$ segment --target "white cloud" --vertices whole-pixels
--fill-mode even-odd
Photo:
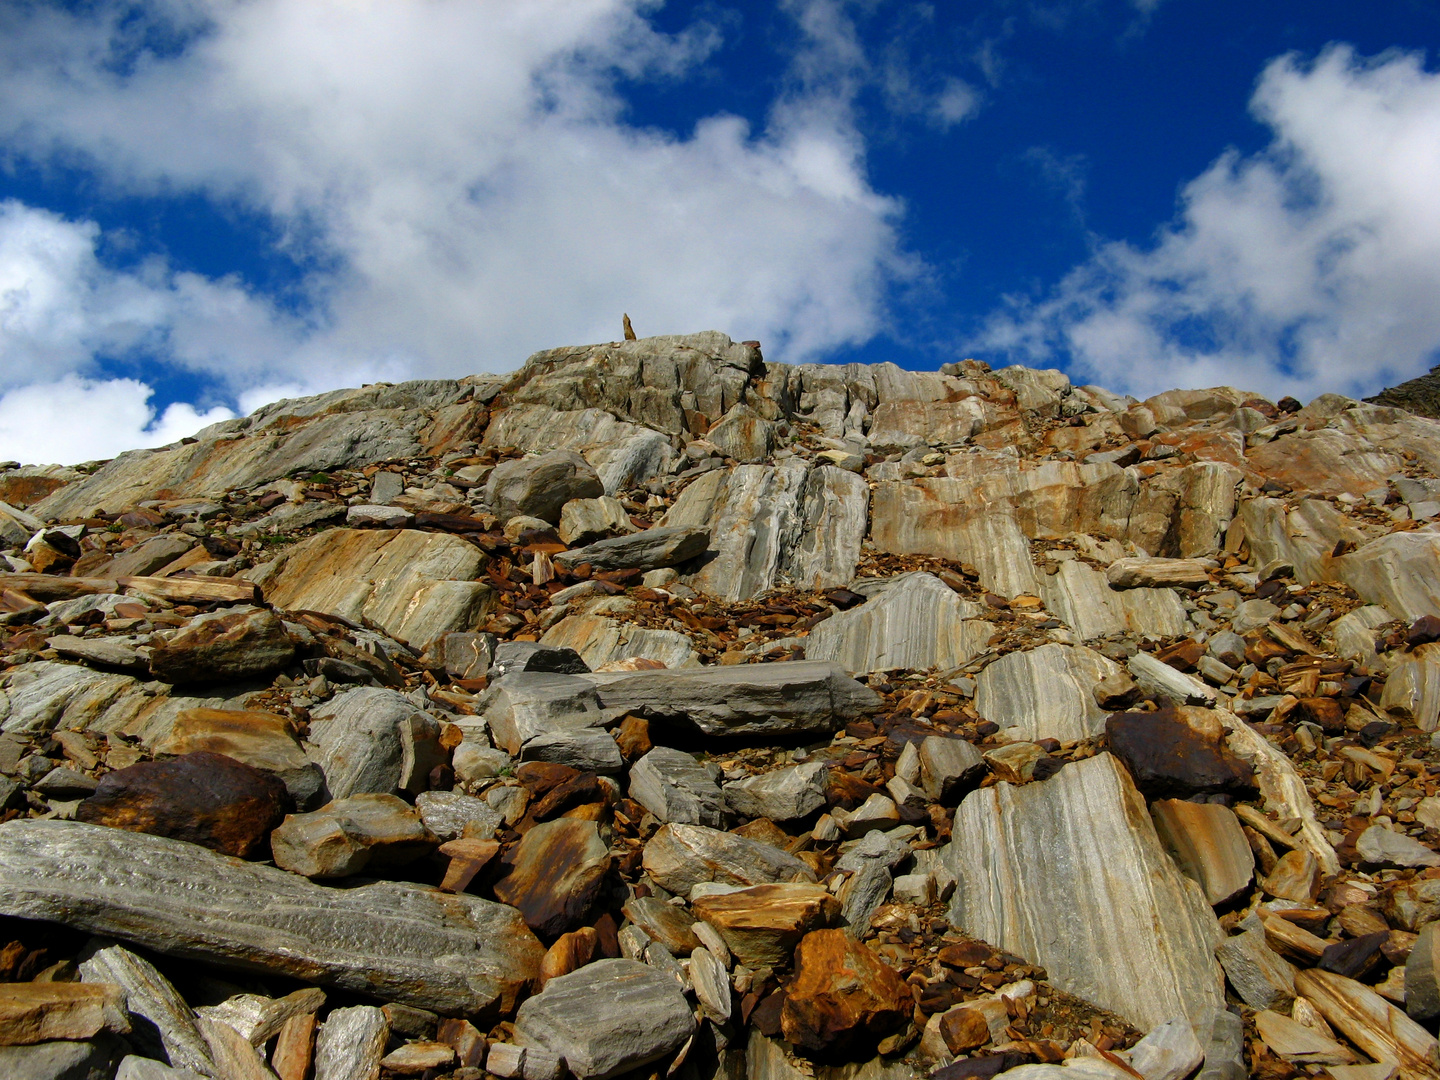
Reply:
[[[125,450],[140,447],[165,445],[190,435],[209,424],[232,418],[235,414],[225,407],[216,407],[202,414],[184,402],[172,404],[159,417],[149,403],[153,392],[147,385],[132,379],[90,380],[72,374],[53,382],[18,387],[0,396],[0,458],[28,463],[49,462],[71,463],[112,457]]]
[[[1019,301],[992,321],[975,345],[1024,362],[1050,364],[1069,357],[1076,375],[1142,395],[1170,387],[1230,383],[1271,394],[1366,393],[1424,372],[1440,352],[1440,179],[1440,76],[1426,71],[1419,55],[1389,54],[1367,62],[1345,47],[1332,47],[1309,65],[1290,55],[1270,63],[1258,83],[1251,110],[1275,132],[1270,147],[1251,157],[1228,151],[1181,192],[1179,217],[1148,248],[1106,242],[1041,302]]]
[[[676,37],[659,34],[645,18],[653,0],[529,0],[522,4],[356,0],[159,0],[143,7],[103,0],[69,11],[29,4],[0,11],[0,145],[38,162],[80,163],[117,193],[197,192],[261,211],[279,224],[284,246],[312,267],[303,285],[316,310],[308,324],[283,316],[239,284],[156,270],[154,279],[105,271],[94,258],[94,226],[50,220],[70,262],[53,269],[57,295],[73,299],[24,337],[25,350],[47,349],[76,371],[97,351],[158,340],[171,361],[223,380],[235,394],[254,387],[364,370],[433,375],[512,369],[537,347],[618,337],[620,311],[628,311],[643,335],[715,328],[766,342],[768,356],[797,360],[870,338],[883,324],[886,285],[911,271],[894,232],[900,206],[871,189],[850,105],[862,56],[841,6],[821,0],[790,5],[805,38],[790,81],[759,132],[734,117],[712,116],[684,138],[628,124],[616,76],[665,81],[687,71],[716,45],[716,31],[703,23]],[[128,322],[120,314],[125,299],[148,307]]]

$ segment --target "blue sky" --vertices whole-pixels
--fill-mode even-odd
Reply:
[[[0,458],[73,462],[167,441],[275,398],[369,381],[512,370],[534,349],[615,338],[625,310],[643,335],[719,328],[785,361],[890,360],[917,369],[968,356],[1064,368],[1076,379],[1143,396],[1171,386],[1240,385],[1274,396],[1372,392],[1440,362],[1440,7],[1414,0],[1369,3],[1164,0],[1017,0],[941,4],[855,0],[671,0],[151,0],[9,1],[0,14]]]

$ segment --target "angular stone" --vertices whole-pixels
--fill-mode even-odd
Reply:
[[[1302,1025],[1290,1018],[1269,1010],[1262,1010],[1255,1015],[1256,1032],[1273,1053],[1292,1064],[1309,1065],[1333,1065],[1354,1063],[1355,1057],[1353,1053],[1319,1031]]]
[[[167,533],[152,537],[130,548],[103,567],[105,575],[113,577],[150,575],[166,566],[196,546],[194,538],[182,533]]]
[[[387,881],[345,890],[325,888],[277,868],[237,862],[192,844],[144,834],[62,821],[14,821],[0,826],[0,914],[58,922],[92,933],[118,935],[152,950],[319,983],[443,1012],[474,1012],[495,1006],[508,1010],[536,973],[544,951],[515,910],[473,896],[448,896],[420,886]]]
[[[778,967],[787,963],[796,944],[810,930],[833,925],[840,914],[840,903],[823,886],[803,883],[779,883],[753,886],[724,894],[696,897],[691,906],[696,915],[716,930],[739,962],[753,968],[765,966]]]
[[[837,664],[817,661],[798,661],[779,664],[740,665],[678,671],[651,671],[587,675],[605,709],[649,718],[655,731],[659,721],[711,735],[781,737],[828,733],[879,708],[879,695],[849,677]]]
[[[174,1068],[152,1059],[139,1057],[132,1054],[121,1060],[114,1080],[204,1080],[201,1074],[188,1069]]]
[[[417,811],[392,794],[360,794],[330,803],[311,813],[286,816],[270,837],[276,866],[312,878],[336,878],[349,876],[367,869],[377,871],[405,865],[435,849],[437,839],[426,829]]]
[[[1114,590],[1110,587],[1103,572],[1076,559],[1060,564],[1055,574],[1046,576],[1041,583],[1041,595],[1048,610],[1072,628],[1083,641],[1129,630],[1143,637],[1162,638],[1177,636],[1187,632],[1186,610],[1177,593],[1170,588]]]
[[[976,680],[975,708],[981,717],[1000,726],[1010,738],[1020,740],[1054,738],[1066,743],[1096,736],[1104,729],[1106,712],[1096,703],[1093,686],[1123,670],[1099,653],[1082,646],[1048,644],[1032,650],[1011,652],[985,667]]]
[[[394,794],[402,790],[419,791],[428,786],[428,767],[423,778],[413,766],[407,770],[407,742],[411,749],[408,757],[415,763],[414,746],[428,744],[438,747],[440,724],[396,691],[375,687],[360,687],[344,691],[313,711],[309,738],[315,749],[314,755],[324,772],[327,789],[332,799],[342,799],[359,794]]]
[[[649,570],[680,565],[706,552],[710,535],[703,529],[678,526],[665,528],[657,527],[598,541],[587,546],[558,554],[554,559],[559,566],[570,567],[587,563],[597,570]]]
[[[607,722],[593,681],[601,676],[562,675],[521,671],[496,680],[483,697],[479,706],[497,746],[519,760],[547,761],[570,765],[578,769],[606,773],[617,773],[624,766],[618,746],[602,726]]]
[[[648,841],[644,849],[643,866],[651,878],[671,893],[686,896],[697,883],[713,881],[741,887],[787,881],[813,882],[816,874],[807,864],[774,846],[731,833],[693,825],[666,824]]]
[[[1185,707],[1166,707],[1154,712],[1115,713],[1106,721],[1105,730],[1110,750],[1127,766],[1140,789],[1152,797],[1183,797],[1204,793],[1227,793],[1244,796],[1255,791],[1254,769],[1225,745],[1226,728],[1216,713],[1204,709]]]
[[[103,775],[93,795],[76,808],[77,821],[174,838],[242,858],[263,853],[268,834],[283,818],[290,801],[284,784],[276,777],[219,754],[201,751],[166,761],[144,762]]]
[[[1211,905],[1224,903],[1249,887],[1254,877],[1254,857],[1234,812],[1221,805],[1210,803],[1202,804],[1179,800],[1158,800],[1150,806],[1158,837],[1184,873],[1198,883]]]
[[[83,983],[117,984],[124,991],[128,1013],[144,1020],[145,1024],[132,1024],[131,1043],[148,1054],[164,1058],[177,1068],[193,1070],[202,1075],[213,1075],[215,1068],[206,1042],[196,1024],[195,1014],[173,986],[149,962],[117,944],[100,948],[80,964],[79,971]]]
[[[390,1025],[381,1009],[363,1005],[333,1010],[316,1034],[314,1080],[378,1080],[380,1065],[390,1031]]]
[[[62,656],[77,660],[102,670],[115,670],[138,674],[149,673],[149,664],[132,646],[116,640],[103,638],[85,638],[63,635],[46,639],[46,644]]]
[[[491,674],[497,678],[507,674],[522,672],[561,674],[585,674],[590,669],[574,650],[531,641],[510,641],[497,644],[491,664]]]
[[[949,805],[955,802],[959,796],[983,778],[986,768],[982,755],[974,745],[964,739],[939,736],[928,736],[921,742],[919,752],[922,785],[927,795],[933,800]]]
[[[807,762],[796,766],[758,774],[725,785],[723,792],[725,801],[735,813],[752,818],[765,818],[775,821],[790,821],[803,818],[825,805],[827,768],[824,762]]]
[[[1440,534],[1426,529],[1407,532],[1396,532],[1361,545],[1351,553],[1335,559],[1331,565],[1329,576],[1350,586],[1367,602],[1382,606],[1408,622],[1430,614],[1440,613]]]
[[[1192,1080],[1244,1080],[1248,1073],[1245,1061],[1245,1047],[1244,1026],[1241,1017],[1225,1009],[1216,1009],[1205,1020],[1195,1023],[1194,1029],[1204,1049],[1205,1061]]]
[[[673,822],[723,828],[725,799],[711,774],[691,755],[666,747],[656,747],[637,761],[630,771],[630,796],[651,812],[662,823]]]
[[[1191,1022],[1187,1017],[1179,1017],[1156,1026],[1130,1050],[1130,1065],[1147,1080],[1186,1080],[1204,1061],[1204,1049],[1197,1038]]]
[[[611,858],[594,822],[570,818],[560,818],[533,826],[503,858],[501,876],[494,884],[494,893],[499,900],[518,909],[531,929],[541,936],[551,939],[585,921],[594,907],[611,866]]]
[[[728,1022],[732,1011],[732,996],[730,980],[721,962],[707,949],[701,946],[691,954],[689,972],[696,996],[706,1016],[718,1025]]]
[[[820,929],[807,934],[795,951],[795,974],[781,1010],[781,1027],[787,1041],[824,1058],[853,1058],[870,1050],[881,1040],[902,1030],[910,1021],[915,1006],[908,987],[893,970],[865,946],[838,930]]]
[[[1424,731],[1433,731],[1440,723],[1440,643],[1429,643],[1419,645],[1392,665],[1379,704],[1387,713],[1405,720]]]
[[[349,507],[346,512],[345,523],[348,527],[366,528],[403,529],[411,527],[415,521],[415,514],[403,507],[387,505],[356,505]]]
[[[202,1006],[197,1011],[202,1017],[228,1025],[254,1046],[260,1048],[277,1035],[291,1018],[316,1013],[326,1002],[325,992],[310,986],[280,998],[272,998],[256,994],[238,994],[214,1006]]]
[[[484,800],[451,791],[428,791],[416,796],[415,806],[426,829],[442,842],[457,839],[463,836],[483,840],[492,838],[503,822],[500,815]]]
[[[567,502],[562,508],[558,531],[561,541],[570,546],[584,546],[609,537],[631,533],[636,530],[624,508],[617,500],[608,495],[592,499],[577,499]]]
[[[1426,867],[1440,865],[1440,855],[1414,838],[1394,831],[1376,823],[1367,828],[1355,842],[1355,848],[1362,862],[1384,867]]]
[[[447,1044],[434,1042],[413,1042],[400,1047],[386,1055],[379,1063],[381,1069],[397,1075],[420,1075],[449,1067],[455,1062],[456,1056],[454,1049]]]
[[[563,506],[573,499],[593,499],[605,494],[604,486],[594,469],[577,452],[558,451],[502,462],[490,474],[485,487],[486,501],[499,519],[505,521],[520,514],[536,517],[553,524],[559,522]]]
[[[949,670],[963,665],[983,650],[994,629],[978,617],[984,612],[980,604],[962,599],[932,574],[918,573],[899,576],[871,595],[866,603],[834,615],[814,628],[806,641],[806,658],[833,661],[852,674],[896,668]]]
[[[550,980],[542,993],[525,1001],[515,1019],[515,1040],[521,1046],[542,1048],[558,1055],[577,1080],[604,1080],[646,1065],[679,1048],[692,1034],[696,1023],[679,985],[667,975],[630,959],[604,959],[591,964],[574,973]]]
[[[274,563],[250,571],[250,576],[263,586],[266,599],[280,610],[310,610],[340,616],[359,624],[369,620],[390,636],[420,649],[442,633],[476,629],[495,602],[492,587],[476,580],[488,560],[475,545],[450,534],[413,530],[333,529],[300,542]]]
[[[1162,704],[1202,706],[1215,704],[1217,692],[1191,676],[1185,674],[1166,664],[1147,653],[1139,652],[1127,660],[1127,667],[1131,675],[1146,694]]]
[[[627,902],[621,910],[628,920],[666,948],[672,955],[680,956],[688,955],[701,944],[691,928],[691,916],[682,909],[651,897],[636,897]]]
[[[841,913],[840,920],[849,936],[861,941],[868,933],[875,913],[891,893],[893,882],[889,869],[878,862],[868,862],[853,874],[842,887],[838,896],[841,903]]]
[[[281,622],[272,612],[261,609],[244,612],[218,612],[197,617],[173,636],[152,648],[150,666],[155,677],[167,682],[181,684],[204,684],[232,681],[271,673],[289,664],[295,655],[295,644]]]
[[[453,679],[473,679],[488,675],[496,644],[494,635],[476,632],[458,631],[442,635],[433,642],[431,648],[447,674]]]
[[[1105,577],[1112,588],[1121,589],[1140,587],[1199,587],[1209,583],[1212,564],[1209,560],[1142,557],[1126,557],[1111,563]]]
[[[842,586],[853,578],[867,524],[868,487],[863,478],[828,465],[810,469],[793,460],[780,466],[748,465],[707,473],[689,485],[662,519],[660,526],[702,528],[708,532],[715,557],[684,580],[696,590],[730,601],[746,599],[783,583],[816,590]]]
[[[600,616],[569,615],[548,629],[540,641],[543,645],[573,649],[591,671],[615,670],[611,665],[627,660],[640,659],[657,662],[667,668],[695,667],[699,665],[691,639],[678,631],[649,628]]]
[[[75,1040],[88,1039],[105,1030],[123,1034],[130,1030],[123,989],[117,985],[103,983],[30,982],[0,984],[0,1046],[30,1045],[56,1039]]]
[[[1142,799],[1114,757],[1104,754],[1068,765],[1047,782],[1017,788],[1003,783],[968,795],[957,811],[945,863],[958,880],[949,916],[965,932],[1044,966],[1055,984],[1148,1028],[1178,1014],[1197,1017],[1221,1005],[1219,969],[1212,956],[1220,929],[1198,886],[1180,873],[1161,847]],[[1062,905],[1050,901],[1059,895],[1070,899]]]

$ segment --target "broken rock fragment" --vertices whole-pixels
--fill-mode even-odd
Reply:
[[[273,673],[291,662],[295,654],[295,644],[279,619],[271,611],[260,609],[240,612],[223,611],[197,617],[170,638],[152,648],[150,670],[157,679],[176,684],[211,684]]]
[[[647,529],[627,535],[600,540],[587,546],[558,554],[554,560],[562,567],[572,567],[587,563],[597,570],[650,570],[680,565],[704,553],[709,543],[709,533],[705,529],[680,526]]]
[[[520,911],[527,925],[544,938],[553,938],[583,922],[592,910],[611,866],[611,859],[594,823],[571,818],[560,818],[534,826],[503,858],[502,875],[494,885],[496,898]]]
[[[822,1058],[863,1056],[881,1040],[904,1029],[910,1021],[915,1006],[908,987],[895,972],[868,948],[839,930],[813,930],[801,941],[795,952],[795,974],[782,1008],[781,1023],[786,1040]]]
[[[309,878],[336,878],[349,876],[367,869],[380,870],[405,865],[436,848],[436,839],[426,828],[418,812],[393,794],[362,794],[332,802],[311,813],[290,815],[270,835],[276,865]]]
[[[692,825],[666,824],[650,839],[644,848],[643,865],[650,877],[673,894],[687,895],[697,883],[711,881],[743,887],[781,881],[814,882],[815,874],[808,865],[777,847],[728,832]]]

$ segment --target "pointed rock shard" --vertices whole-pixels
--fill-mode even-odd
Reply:
[[[604,1080],[650,1063],[679,1048],[694,1033],[695,1021],[680,985],[668,975],[635,960],[605,959],[547,982],[543,992],[526,1000],[515,1019],[515,1042],[521,1047],[539,1047],[558,1055],[578,1080]]]
[[[723,827],[725,799],[710,773],[691,755],[666,747],[656,747],[640,758],[630,770],[630,796],[651,812],[660,823],[675,822],[719,828]]]
[[[391,1028],[382,1009],[370,1006],[355,1006],[334,1010],[316,1034],[314,1080],[377,1080]]]
[[[1219,925],[1197,886],[1181,874],[1163,850],[1140,795],[1113,756],[1102,754],[1067,766],[1045,783],[1016,787],[1003,783],[968,795],[957,812],[946,861],[957,882],[949,917],[960,930],[1045,966],[1056,985],[1118,1013],[1142,1027],[1151,1027],[1179,1014],[1197,1019],[1223,1004],[1219,970],[1212,953],[1220,937]],[[1053,904],[1054,897],[1068,897],[1072,902]]]
[[[853,674],[895,668],[950,669],[963,665],[983,650],[994,629],[978,617],[984,612],[980,604],[962,599],[932,574],[917,573],[899,576],[874,593],[866,603],[833,616],[814,628],[805,645],[808,660],[833,660]]]
[[[447,896],[420,886],[386,881],[346,890],[325,888],[277,868],[241,862],[185,842],[97,826],[51,820],[0,824],[0,913],[61,923],[93,933],[115,935],[156,951],[202,958],[214,963],[286,975],[448,1013],[511,1007],[538,970],[544,950],[514,909],[472,896]]]
[[[1251,885],[1254,874],[1254,857],[1235,814],[1228,807],[1211,803],[1200,804],[1182,800],[1159,800],[1152,804],[1151,812],[1160,839],[1182,870],[1199,884],[1212,905],[1223,903]]]
[[[1093,692],[1095,685],[1123,669],[1090,648],[1060,644],[1047,644],[1031,650],[1008,653],[985,668],[976,679],[975,707],[981,717],[1000,726],[1012,740],[1057,739],[1065,743],[1097,736],[1105,727],[1106,712],[1098,705]]]
[[[125,992],[127,1009],[134,1016],[143,1018],[148,1024],[135,1025],[129,1040],[149,1056],[166,1058],[174,1067],[189,1069],[208,1077],[216,1072],[208,1046],[197,1025],[194,1012],[164,976],[146,960],[117,944],[101,948],[79,966],[82,982],[111,983],[121,986]]]

